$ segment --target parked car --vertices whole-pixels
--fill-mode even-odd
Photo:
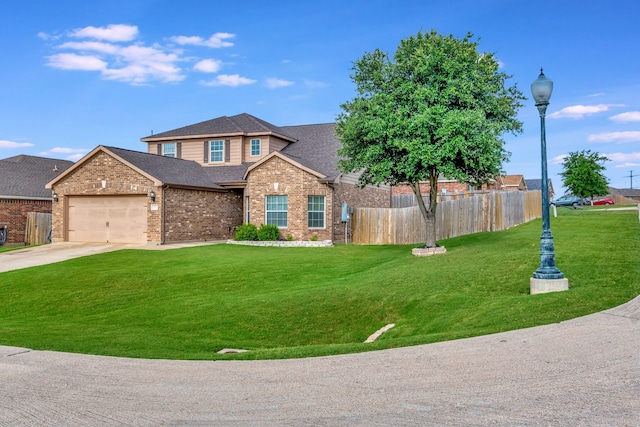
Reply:
[[[592,205],[610,205],[615,204],[614,200],[611,198],[605,197],[607,198],[601,198],[595,199],[592,201]]]
[[[550,202],[550,205],[555,206],[560,206],[571,207],[571,206],[575,209],[582,205],[589,205],[589,200],[581,198],[577,196],[570,195],[566,195],[560,197],[557,199]]]

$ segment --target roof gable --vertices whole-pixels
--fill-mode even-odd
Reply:
[[[224,190],[224,188],[214,183],[199,164],[193,161],[171,158],[154,154],[106,146],[98,146],[65,172],[47,184],[48,189],[63,178],[84,165],[85,162],[99,152],[105,152],[154,182],[155,186],[167,185],[218,190]]]
[[[290,157],[279,152],[275,151],[248,167],[243,177],[244,180],[246,180],[251,171],[259,167],[263,164],[276,157],[297,167],[319,178],[327,178],[325,175],[297,161]]]
[[[253,116],[246,113],[242,113],[234,116],[224,116],[160,133],[141,138],[142,142],[149,142],[180,138],[189,138],[238,135],[275,135],[283,139],[294,143],[297,139],[288,134],[281,128],[270,123]]]

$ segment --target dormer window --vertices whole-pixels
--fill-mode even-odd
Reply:
[[[252,157],[253,156],[259,156],[261,153],[261,140],[259,139],[251,139],[250,152]]]
[[[176,143],[166,143],[162,144],[162,155],[166,157],[176,158]]]
[[[211,140],[210,143],[210,163],[220,163],[224,161],[224,140]]]

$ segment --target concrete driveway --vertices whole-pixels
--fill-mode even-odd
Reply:
[[[162,245],[120,244],[112,243],[62,242],[20,249],[4,252],[0,252],[0,273],[13,270],[59,262],[74,258],[92,255],[124,249],[165,250],[191,246],[207,245],[221,243],[220,241],[211,241],[207,242],[196,242]]]
[[[603,312],[557,324],[450,342],[342,356],[272,361],[177,361],[132,359],[73,354],[0,346],[0,426],[102,426],[125,425],[150,426],[415,426],[467,425],[476,426],[640,426],[640,301],[639,297],[622,306]],[[67,246],[65,260],[74,253],[91,254],[119,248],[54,244],[50,250],[55,253],[56,245]],[[13,255],[0,254],[0,265]],[[62,260],[50,253],[51,262]],[[35,248],[26,253],[37,255]]]

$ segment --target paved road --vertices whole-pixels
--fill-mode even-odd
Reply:
[[[315,426],[512,425],[529,426],[640,426],[640,302],[639,298],[611,310],[558,324],[457,341],[352,355],[279,361],[177,361],[130,359],[61,353],[0,346],[0,426],[102,426],[125,425],[150,426],[292,426],[311,425]],[[26,258],[39,258],[38,264],[122,248],[88,245],[56,244],[47,249],[22,251]],[[0,265],[8,263],[19,269],[17,252],[0,254]]]
[[[83,426],[87,425],[188,426],[411,426],[415,425],[582,426],[640,426],[640,301],[639,297],[618,308],[562,323],[464,340],[352,355],[277,361],[175,361],[114,358],[0,347],[0,426]]]

